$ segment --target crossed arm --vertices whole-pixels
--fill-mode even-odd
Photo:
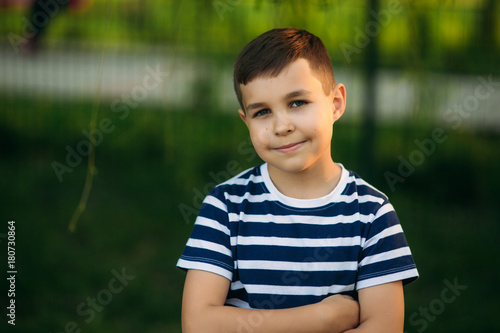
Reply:
[[[189,270],[187,274],[183,293],[182,316],[182,329],[184,333],[251,333],[262,333],[266,332],[277,333],[283,332],[290,333],[312,333],[319,332],[338,333],[342,332],[355,333],[370,332],[399,333],[403,332],[404,306],[402,286],[400,281],[359,290],[359,304],[349,297],[338,295],[331,296],[318,303],[289,309],[263,310],[238,308],[224,305],[225,300],[229,289],[230,281],[220,275],[198,270]]]

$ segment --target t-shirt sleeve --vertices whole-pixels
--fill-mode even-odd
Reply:
[[[232,281],[233,269],[234,265],[232,256],[227,208],[225,203],[223,191],[219,187],[215,187],[204,200],[197,218],[194,225],[191,235],[181,256],[177,263],[177,267],[185,270],[192,269],[202,270],[218,274]]]
[[[387,201],[375,212],[373,220],[369,224],[363,240],[361,254],[359,260],[359,264],[357,284],[357,290],[373,286],[396,281],[403,281],[404,285],[410,283],[418,278],[418,272],[405,236],[393,206]]]

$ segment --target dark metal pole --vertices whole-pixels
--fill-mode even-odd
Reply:
[[[360,153],[360,171],[364,177],[372,180],[376,169],[375,160],[376,135],[375,131],[377,95],[376,90],[376,76],[378,61],[378,54],[377,35],[373,35],[366,48],[365,56],[364,69],[365,92],[364,96],[361,128]],[[370,13],[378,12],[378,0],[368,0],[368,4],[366,14],[366,22],[368,23],[373,20]]]

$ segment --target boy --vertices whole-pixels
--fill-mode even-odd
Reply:
[[[238,114],[247,126],[255,150],[265,163],[250,169],[215,187],[205,199],[186,247],[177,265],[188,271],[183,292],[182,325],[184,332],[309,332],[368,332],[399,333],[403,332],[404,312],[403,285],[417,279],[418,273],[396,214],[386,196],[331,159],[332,126],[343,114],[347,102],[344,84],[335,83],[330,57],[320,39],[304,30],[285,28],[268,31],[249,43],[235,60],[234,85],[241,108]]]

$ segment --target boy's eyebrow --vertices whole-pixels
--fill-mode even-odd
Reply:
[[[288,100],[297,97],[305,96],[310,94],[310,92],[304,89],[301,89],[291,92],[284,96],[283,100]]]
[[[257,109],[265,106],[265,103],[259,102],[257,103],[253,103],[246,106],[245,110],[248,111],[252,109]]]
[[[310,92],[304,89],[298,89],[300,90],[293,91],[287,94],[283,97],[283,100],[287,100],[298,97],[305,96],[310,94]],[[256,109],[267,106],[266,105],[266,104],[262,102],[256,102],[258,103],[253,103],[246,106],[246,110]]]

